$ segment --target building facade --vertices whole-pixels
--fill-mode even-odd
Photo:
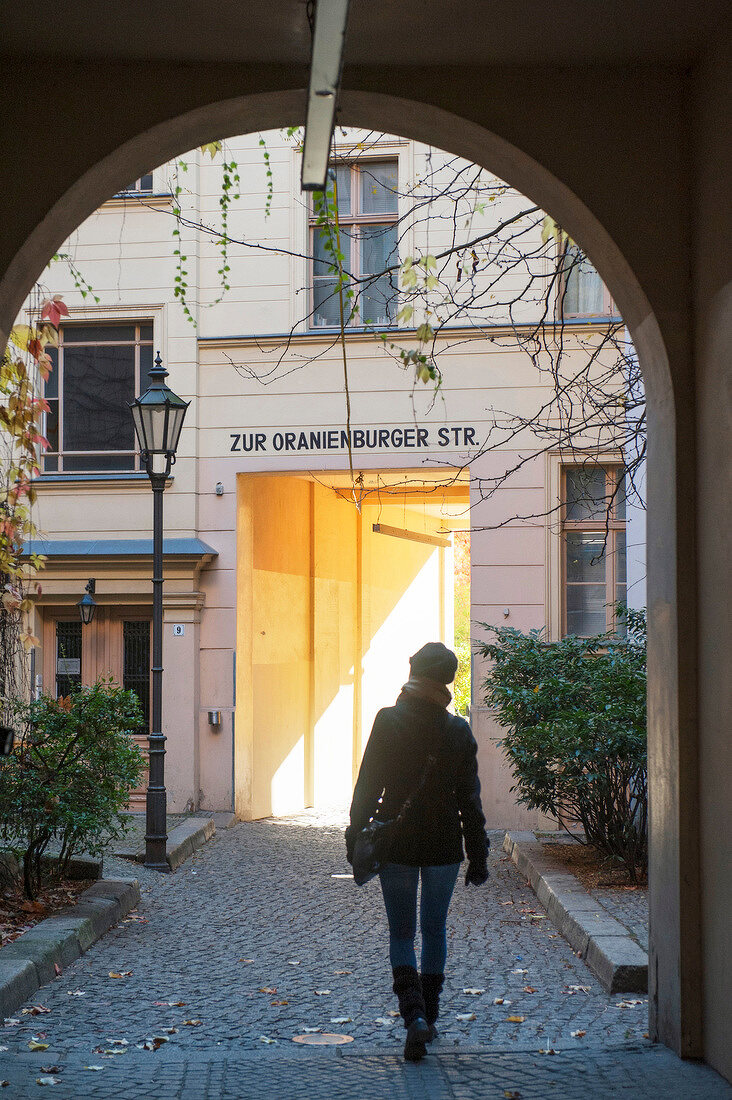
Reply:
[[[448,253],[464,213],[444,180],[457,171],[454,157],[390,136],[343,135],[335,166],[343,265],[361,284],[345,313],[345,341],[340,342],[340,301],[315,206],[300,193],[298,142],[278,132],[235,139],[214,159],[198,150],[137,180],[80,227],[43,279],[69,306],[44,394],[49,404],[37,518],[47,559],[37,611],[36,687],[56,693],[109,673],[148,702],[151,604],[151,494],[135,448],[128,402],[146,387],[146,375],[159,349],[175,392],[191,401],[173,474],[165,494],[164,712],[170,809],[234,809],[242,819],[285,813],[307,805],[346,805],[375,712],[392,701],[408,674],[408,656],[427,639],[455,642],[455,538],[470,540],[469,616],[474,637],[483,636],[482,623],[545,629],[550,637],[612,629],[615,601],[637,602],[643,571],[643,536],[629,536],[618,452],[591,435],[572,453],[549,449],[527,429],[517,433],[511,417],[529,417],[551,398],[551,384],[541,362],[557,355],[556,346],[526,352],[545,294],[538,287],[553,271],[534,219],[521,246],[536,257],[529,276],[508,270],[489,323],[477,319],[471,301],[489,293],[498,268],[489,262],[454,292],[466,305],[433,339],[441,385],[416,383],[398,349],[415,347],[424,315],[400,313],[398,264],[406,256]],[[481,668],[474,661],[470,715],[479,746],[485,807],[490,826],[536,825],[539,817],[516,806],[497,742],[501,732],[480,699]],[[594,352],[616,311],[596,273],[583,264],[563,288],[562,353],[570,364]],[[228,208],[228,248],[221,244],[221,171],[239,176],[240,199]],[[93,624],[82,627],[75,604],[92,578],[98,609]],[[493,181],[502,218],[520,214],[527,200]],[[467,199],[472,235],[490,231],[494,209]],[[425,204],[419,190],[437,181],[437,198]],[[344,344],[349,384],[350,433],[344,388]],[[602,460],[587,473],[582,448]],[[614,498],[608,531],[601,501]],[[627,545],[633,560],[628,594]]]

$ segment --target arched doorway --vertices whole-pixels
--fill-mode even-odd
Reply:
[[[494,171],[550,211],[588,253],[611,290],[629,324],[645,374],[651,420],[652,449],[649,458],[649,574],[651,707],[649,718],[651,817],[653,1031],[687,1056],[700,1053],[698,820],[694,811],[697,789],[696,755],[694,749],[694,631],[692,515],[680,515],[679,496],[692,473],[677,464],[677,454],[686,447],[690,427],[676,414],[680,395],[672,386],[672,365],[683,358],[685,341],[683,307],[671,318],[653,310],[644,286],[646,274],[652,290],[658,292],[658,278],[643,266],[641,252],[630,258],[614,240],[623,218],[613,224],[613,234],[570,186],[536,157],[470,119],[432,104],[371,91],[346,89],[340,115],[344,124],[382,128],[432,142]],[[70,156],[64,191],[34,224],[10,261],[0,289],[0,323],[9,327],[34,278],[63,239],[110,194],[153,162],[216,136],[289,124],[301,114],[302,91],[284,90],[213,102],[157,123],[116,146],[111,135],[102,145],[84,149],[89,168],[72,183],[77,159]],[[689,571],[682,578],[677,561],[683,560]],[[685,644],[680,641],[679,622],[684,622]],[[557,151],[546,160],[557,163]]]

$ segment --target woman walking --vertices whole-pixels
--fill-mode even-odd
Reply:
[[[468,860],[465,884],[482,885],[486,880],[488,846],[477,771],[477,746],[467,721],[446,712],[452,697],[446,685],[454,680],[458,664],[455,654],[439,642],[424,645],[410,660],[410,676],[393,707],[382,709],[376,716],[355,787],[346,839],[348,861],[352,862],[356,836],[372,817],[383,822],[396,819],[407,800],[411,803],[389,840],[388,858],[379,873],[390,932],[390,960],[393,971],[393,986],[407,1033],[404,1057],[415,1062],[426,1054],[425,1044],[435,1037],[446,959],[446,917],[463,855],[463,839]],[[421,976],[418,971],[414,943],[417,920],[417,889],[421,877],[420,927],[422,939]]]

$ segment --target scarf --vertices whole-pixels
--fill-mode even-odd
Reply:
[[[402,688],[402,692],[408,695],[423,699],[442,707],[447,707],[452,699],[452,694],[444,684],[432,679],[412,675]]]

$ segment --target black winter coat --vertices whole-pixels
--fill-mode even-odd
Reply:
[[[392,862],[410,865],[429,866],[457,863],[463,860],[463,837],[468,860],[479,866],[486,863],[488,845],[477,770],[477,745],[467,721],[449,713],[441,706],[420,697],[402,693],[393,707],[383,709],[377,714],[361,765],[350,811],[351,826],[347,831],[347,842],[373,817],[385,821],[395,818],[420,781],[430,754],[437,760],[430,770],[428,782],[416,799],[393,843],[389,857]]]

